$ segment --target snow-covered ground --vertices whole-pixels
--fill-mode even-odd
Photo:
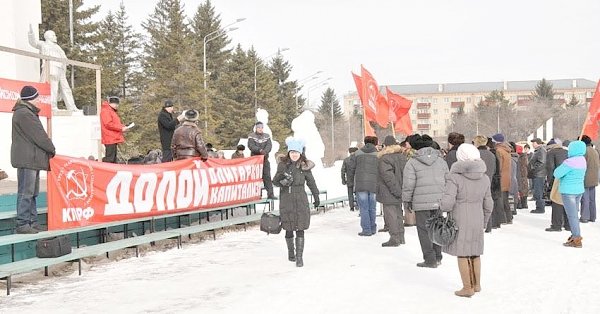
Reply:
[[[267,236],[255,227],[245,231],[223,233],[217,240],[184,245],[183,249],[172,249],[165,252],[150,252],[144,256],[103,264],[86,271],[79,277],[76,272],[62,277],[53,277],[14,287],[11,296],[0,295],[0,313],[224,313],[523,313],[600,313],[598,290],[600,286],[600,222],[582,224],[583,249],[565,248],[561,244],[570,235],[566,232],[544,232],[550,221],[550,207],[544,215],[537,215],[521,209],[512,224],[485,235],[486,246],[482,261],[482,291],[469,299],[456,297],[453,292],[461,287],[456,258],[445,255],[441,266],[435,270],[415,267],[422,259],[415,227],[406,228],[406,245],[394,248],[382,248],[380,244],[388,239],[388,234],[380,233],[372,237],[359,237],[359,217],[347,208],[339,208],[312,217],[311,227],[306,233],[305,266],[299,269],[288,260],[283,234]],[[341,195],[346,188],[339,184],[339,166],[322,170],[317,176],[319,187],[329,189],[331,197]],[[383,227],[382,217],[378,217],[378,226]]]

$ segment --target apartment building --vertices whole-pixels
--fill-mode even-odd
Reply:
[[[424,84],[406,85],[387,85],[391,90],[413,101],[410,115],[415,132],[429,134],[435,137],[446,135],[448,127],[452,125],[452,115],[462,106],[466,112],[472,111],[476,105],[494,90],[503,91],[506,98],[517,105],[517,108],[527,106],[531,101],[531,97],[539,80],[529,81],[479,82],[471,83]],[[560,79],[558,80],[547,80],[552,84],[556,99],[567,103],[573,96],[582,103],[590,103],[597,83],[586,79]],[[357,110],[361,110],[361,104],[356,91],[344,95],[343,104],[344,114],[348,115]],[[381,86],[382,93],[386,86]]]

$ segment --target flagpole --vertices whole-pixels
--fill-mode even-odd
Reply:
[[[393,137],[396,138],[395,129],[394,122],[391,122],[392,132]]]
[[[579,140],[581,140],[581,139],[584,134],[586,126],[588,122],[589,114],[589,110],[588,113],[586,115],[586,120],[585,118],[584,123],[582,127],[581,133],[579,137]]]

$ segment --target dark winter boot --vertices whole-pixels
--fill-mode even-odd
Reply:
[[[462,297],[470,297],[474,295],[474,291],[472,281],[473,277],[471,273],[472,269],[471,268],[471,259],[467,257],[468,258],[462,257],[458,257],[458,262],[459,270],[461,278],[463,284],[463,288],[461,290],[455,291],[455,295]]]
[[[294,239],[292,238],[285,238],[288,250],[288,260],[292,262],[296,261],[294,243]]]
[[[405,244],[405,239],[404,232],[401,232],[399,238],[400,245],[401,244]]]
[[[305,240],[304,237],[297,237],[296,239],[295,237],[296,251],[296,266],[299,267],[303,267],[303,253]]]
[[[471,258],[472,263],[471,263],[473,279],[473,284],[474,292],[480,292],[481,290],[480,276],[481,274],[481,261],[479,256],[475,256]]]

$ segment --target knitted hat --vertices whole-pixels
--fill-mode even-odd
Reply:
[[[391,135],[389,135],[385,137],[384,142],[384,146],[388,146],[395,145],[397,144],[397,140]]]
[[[108,96],[108,102],[111,104],[118,104],[120,103],[120,99],[119,98],[114,96],[110,96],[109,98]]]
[[[190,109],[185,111],[185,115],[184,116],[186,121],[194,122],[198,120],[199,116],[198,111],[197,111],[193,109]]]
[[[481,159],[479,150],[473,145],[468,143],[464,143],[459,146],[459,147],[456,154],[457,158],[458,161],[473,160]]]
[[[25,101],[28,101],[33,100],[37,98],[39,94],[36,88],[32,86],[25,86],[21,89],[20,94],[20,98]]]
[[[288,137],[286,140],[286,144],[288,149],[288,153],[290,151],[294,151],[302,153],[304,148],[305,144],[303,140],[291,137]]]
[[[590,137],[587,135],[583,135],[580,140],[584,142],[587,145],[585,146],[590,146],[592,141]]]
[[[166,100],[164,103],[163,108],[172,107],[173,107],[173,102],[170,100]]]
[[[505,140],[505,138],[503,134],[499,133],[492,135],[492,141],[495,143],[503,143]]]
[[[523,152],[523,147],[519,145],[516,146],[516,151],[518,154],[522,154]]]

